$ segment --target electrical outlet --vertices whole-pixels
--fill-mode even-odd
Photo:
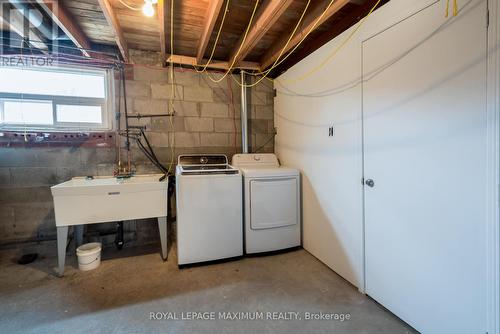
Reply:
[[[329,131],[328,135],[329,137],[333,137],[334,135],[334,128],[335,127],[331,126],[329,127]]]

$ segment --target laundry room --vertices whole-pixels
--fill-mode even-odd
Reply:
[[[407,333],[500,334],[500,51],[500,0],[0,0],[0,332],[5,333],[226,333]]]

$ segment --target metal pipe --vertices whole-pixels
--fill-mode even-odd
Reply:
[[[174,114],[172,113],[167,113],[163,114],[153,114],[145,115],[141,114],[129,115],[126,117],[130,118],[134,118],[138,119],[145,118],[150,118],[163,117],[167,117],[174,116]]]
[[[242,144],[242,153],[249,153],[248,144],[248,122],[247,99],[247,89],[245,86],[246,80],[245,71],[241,70],[240,74],[241,76],[241,122]]]

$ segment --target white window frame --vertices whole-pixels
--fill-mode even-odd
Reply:
[[[90,75],[104,75],[105,83],[105,94],[104,98],[97,98],[32,94],[16,93],[8,93],[0,92],[0,119],[5,119],[3,116],[3,100],[25,101],[27,102],[52,101],[52,106],[53,124],[49,125],[45,124],[24,124],[0,123],[0,130],[5,131],[23,131],[27,130],[32,131],[69,132],[87,132],[85,131],[102,132],[112,130],[113,126],[111,111],[113,110],[114,82],[113,70],[97,69],[83,69],[79,67],[68,67],[63,68],[59,67],[49,68],[28,68],[31,70],[36,70],[52,72],[62,72],[79,74],[86,73]],[[57,122],[57,105],[73,105],[100,106],[102,114],[102,123],[92,123],[86,122],[82,123],[68,122]]]

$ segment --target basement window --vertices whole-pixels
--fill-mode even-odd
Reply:
[[[109,71],[68,68],[30,68],[0,67],[0,130],[24,130],[85,131],[108,130],[112,127],[108,114],[111,103],[111,83]]]

